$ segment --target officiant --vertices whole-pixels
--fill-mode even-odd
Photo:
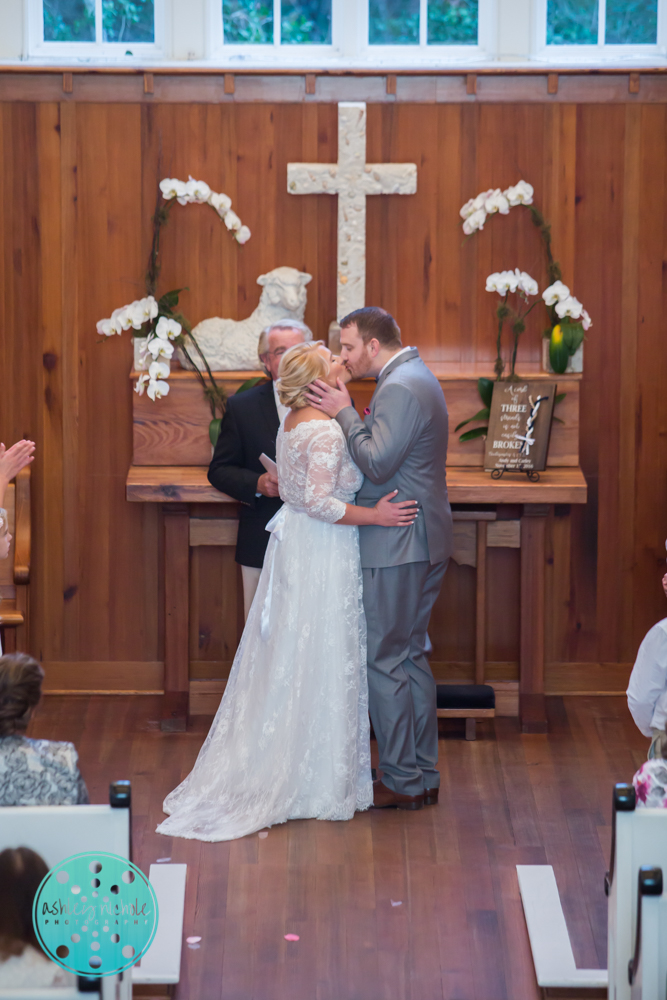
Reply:
[[[269,538],[266,526],[282,504],[278,491],[278,480],[264,469],[260,461],[261,453],[276,461],[276,439],[281,420],[288,411],[279,401],[275,385],[282,356],[288,349],[300,343],[312,340],[312,332],[303,322],[293,319],[282,319],[264,329],[258,343],[259,361],[270,379],[242,393],[229,397],[219,436],[208,473],[209,482],[217,489],[243,504],[240,510],[236,558],[242,569],[245,619],[248,614],[258,583]]]

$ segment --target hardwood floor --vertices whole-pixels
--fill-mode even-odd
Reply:
[[[165,734],[159,731],[160,697],[45,696],[30,727],[31,736],[74,741],[93,802],[105,802],[110,780],[132,779],[134,860],[144,871],[160,857],[189,864],[184,934],[202,937],[199,949],[185,947],[178,1000],[482,1000],[531,1000],[539,997],[516,879],[516,863],[553,864],[578,966],[606,966],[606,901],[602,886],[609,853],[611,788],[615,781],[628,780],[645,757],[646,741],[635,728],[622,697],[548,698],[549,736],[521,735],[513,718],[480,723],[477,742],[465,742],[458,720],[441,724],[440,760],[442,783],[440,804],[417,813],[359,813],[351,823],[294,822],[230,843],[209,844],[162,837],[154,832],[164,796],[189,772],[211,721],[200,717],[186,734]],[[286,942],[286,933],[299,934],[299,942]]]

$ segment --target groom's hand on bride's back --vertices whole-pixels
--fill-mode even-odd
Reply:
[[[418,514],[418,501],[414,500],[394,502],[399,490],[395,490],[380,499],[373,509],[376,514],[375,523],[380,526],[395,527],[403,527],[413,524]]]
[[[310,386],[310,392],[306,394],[306,398],[313,407],[325,413],[331,417],[335,417],[341,410],[353,405],[348,391],[341,379],[337,379],[337,386],[333,387],[318,379]]]

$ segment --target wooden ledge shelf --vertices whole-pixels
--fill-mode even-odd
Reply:
[[[492,479],[490,473],[478,468],[458,467],[454,466],[447,469],[449,499],[451,503],[536,504],[550,504],[587,503],[587,485],[582,470],[577,467],[552,468],[540,473],[540,481],[536,483],[529,482],[524,474],[508,473],[499,480]],[[209,485],[206,466],[131,466],[126,483],[126,497],[128,501],[164,503],[234,503],[233,499]]]

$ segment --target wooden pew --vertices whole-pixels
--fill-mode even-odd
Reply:
[[[31,543],[30,466],[20,472],[13,483],[8,487],[5,497],[5,503],[8,514],[10,532],[13,537],[8,558],[0,561],[0,633],[3,651],[10,652],[20,649],[27,650],[28,641],[29,585],[30,577]]]

